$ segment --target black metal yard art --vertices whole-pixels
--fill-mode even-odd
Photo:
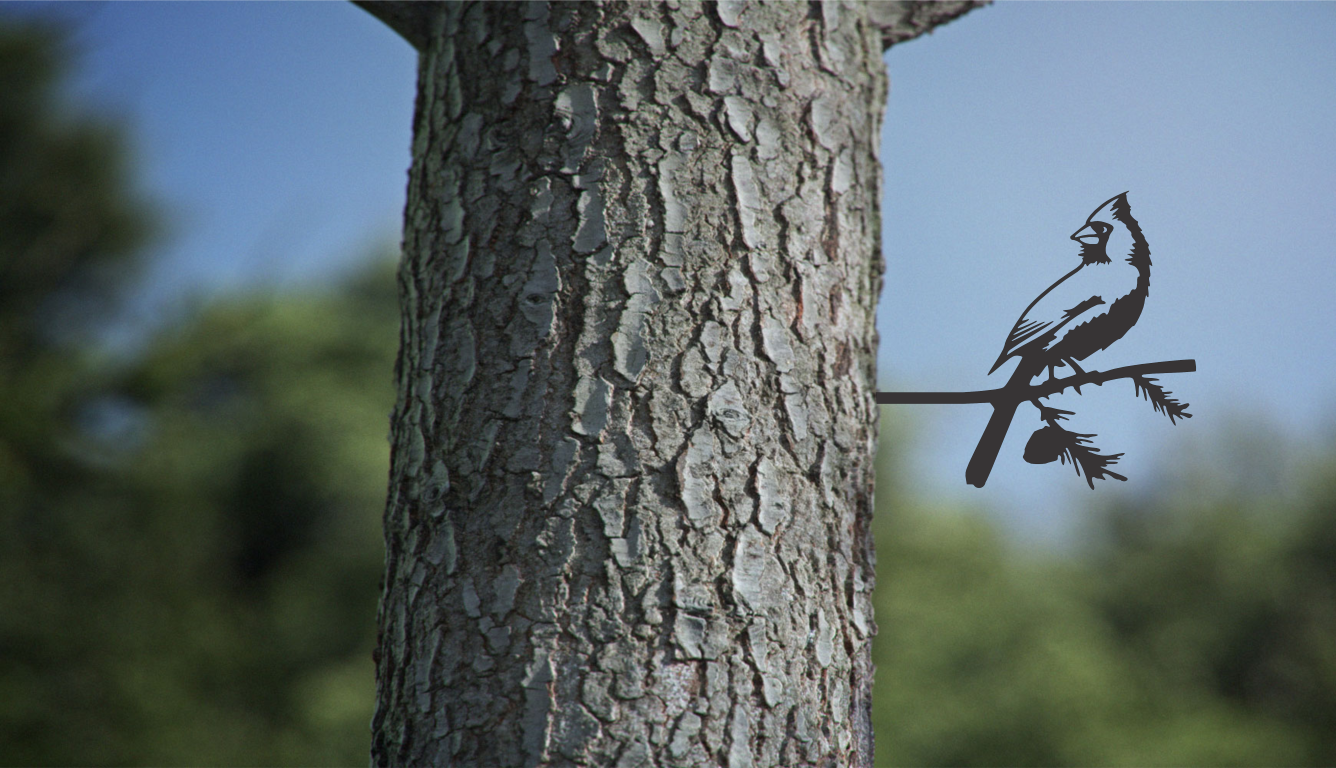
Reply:
[[[1090,441],[1097,435],[1073,432],[1059,424],[1075,413],[1043,404],[1039,400],[1071,388],[1080,395],[1082,386],[1126,378],[1133,381],[1135,395],[1148,400],[1156,411],[1164,414],[1173,422],[1191,417],[1183,404],[1149,375],[1196,371],[1195,360],[1187,359],[1127,366],[1105,371],[1083,371],[1077,362],[1121,339],[1138,321],[1148,295],[1150,278],[1150,248],[1123,192],[1100,205],[1070,238],[1079,244],[1080,263],[1032,300],[1010,331],[990,374],[1014,357],[1019,362],[1005,385],[997,389],[967,392],[878,392],[877,404],[938,404],[991,403],[994,409],[966,469],[966,483],[982,488],[988,479],[1016,411],[1022,402],[1031,401],[1045,425],[1032,433],[1022,455],[1029,464],[1070,463],[1093,489],[1095,479],[1127,479],[1109,468],[1124,454],[1103,455]],[[1074,374],[1056,379],[1054,369],[1070,366]],[[1040,384],[1031,384],[1046,368],[1050,377]]]

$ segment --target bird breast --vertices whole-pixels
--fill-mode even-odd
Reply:
[[[1032,312],[1040,313],[1058,329],[1043,347],[1055,357],[1082,359],[1094,352],[1105,348],[1123,336],[1136,322],[1144,305],[1148,281],[1142,279],[1141,271],[1123,260],[1115,260],[1111,263],[1086,265],[1057,287],[1033,308]]]

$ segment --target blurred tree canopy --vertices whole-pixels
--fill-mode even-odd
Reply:
[[[25,515],[6,510],[0,553],[0,622],[5,665],[0,675],[0,760],[22,764],[361,764],[369,750],[375,605],[384,552],[379,527],[388,458],[386,440],[397,317],[393,272],[388,265],[334,292],[223,301],[157,341],[141,359],[97,372],[97,385],[84,389],[78,438],[66,445],[85,472],[76,485],[41,490]]]
[[[331,289],[226,297],[200,309],[128,360],[108,357],[84,333],[114,309],[118,286],[130,286],[155,216],[134,188],[124,147],[114,126],[74,114],[59,99],[66,58],[60,35],[47,28],[0,26],[0,763],[11,765],[363,765],[367,760],[373,685],[370,655],[383,554],[380,530],[398,317],[390,253],[376,268]],[[1302,482],[1260,483],[1256,468],[1273,447],[1239,449],[1236,460],[1085,513],[1092,522],[1086,547],[1064,554],[1017,547],[986,516],[905,497],[897,477],[905,431],[884,422],[878,465],[875,720],[879,765],[1326,765],[1336,763],[1336,460],[1312,458]]]
[[[52,329],[67,324],[87,324],[105,316],[120,288],[133,274],[143,247],[156,226],[154,212],[131,183],[130,163],[121,129],[112,122],[72,111],[62,98],[62,86],[70,58],[62,31],[45,24],[0,22],[0,354],[7,363],[26,362],[53,342]],[[69,313],[78,317],[61,323]]]
[[[66,483],[75,470],[58,449],[60,396],[76,386],[81,373],[78,350],[71,349],[56,328],[71,336],[79,324],[88,329],[113,309],[120,285],[132,274],[153,227],[153,211],[131,185],[126,150],[118,129],[108,122],[72,112],[61,98],[68,56],[62,32],[42,24],[4,22],[0,24],[0,504],[9,510],[29,503],[36,488]]]
[[[1336,461],[1330,453],[1308,461],[1304,480],[1266,492],[1237,479],[1276,457],[1237,451],[1238,467],[1218,461],[1204,471],[1166,481],[1137,499],[1091,506],[1089,530],[1079,551],[1062,555],[1028,549],[1010,543],[985,514],[929,508],[894,495],[878,500],[877,675],[874,703],[879,765],[1330,765],[1336,763]],[[896,462],[883,442],[877,490],[893,487]],[[1245,443],[1247,435],[1224,434],[1223,442]]]
[[[379,524],[389,457],[386,438],[398,320],[391,253],[373,270],[328,291],[227,298],[196,312],[179,327],[160,334],[134,359],[116,359],[96,348],[91,331],[112,314],[139,264],[156,215],[134,188],[124,140],[115,126],[70,110],[61,99],[68,54],[59,30],[0,20],[0,586],[0,763],[8,765],[364,764],[369,751],[375,608],[383,557]]]

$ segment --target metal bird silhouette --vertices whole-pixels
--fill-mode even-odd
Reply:
[[[1019,360],[1006,385],[992,390],[948,392],[877,392],[877,404],[992,404],[993,413],[966,468],[966,481],[979,488],[984,487],[1020,403],[1033,402],[1046,425],[1030,435],[1023,456],[1030,464],[1069,463],[1093,490],[1095,479],[1128,479],[1109,468],[1124,454],[1103,454],[1091,443],[1096,434],[1075,432],[1059,424],[1075,413],[1042,404],[1039,400],[1072,388],[1079,395],[1081,385],[1101,385],[1117,379],[1132,379],[1135,396],[1143,398],[1173,423],[1192,416],[1181,401],[1149,375],[1196,371],[1196,360],[1186,359],[1137,364],[1104,371],[1082,371],[1077,362],[1121,339],[1140,317],[1148,293],[1151,263],[1149,246],[1123,192],[1100,205],[1070,238],[1080,244],[1080,264],[1041,293],[1025,310],[1010,331],[990,374],[1014,357]],[[1075,373],[1056,379],[1053,369],[1070,366]],[[1037,385],[1031,381],[1047,367],[1050,377]]]
[[[1080,244],[1081,263],[1044,291],[1026,308],[1008,335],[990,374],[1014,356],[1019,362],[1003,390],[1027,389],[1032,379],[1047,367],[1052,380],[1054,368],[1070,365],[1076,373],[1084,373],[1076,363],[1122,338],[1138,320],[1148,294],[1151,262],[1149,246],[1123,192],[1100,205],[1070,238]],[[966,482],[983,488],[990,474],[1020,400],[994,401],[994,411],[966,468]]]

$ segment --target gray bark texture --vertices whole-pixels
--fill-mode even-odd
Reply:
[[[372,11],[393,16],[422,51],[400,282],[403,316],[386,532],[387,568],[381,606],[373,758],[375,765],[869,766],[873,555],[869,532],[875,435],[874,309],[881,282],[878,140],[886,83],[881,55],[885,28],[862,4],[643,3],[453,4]]]

